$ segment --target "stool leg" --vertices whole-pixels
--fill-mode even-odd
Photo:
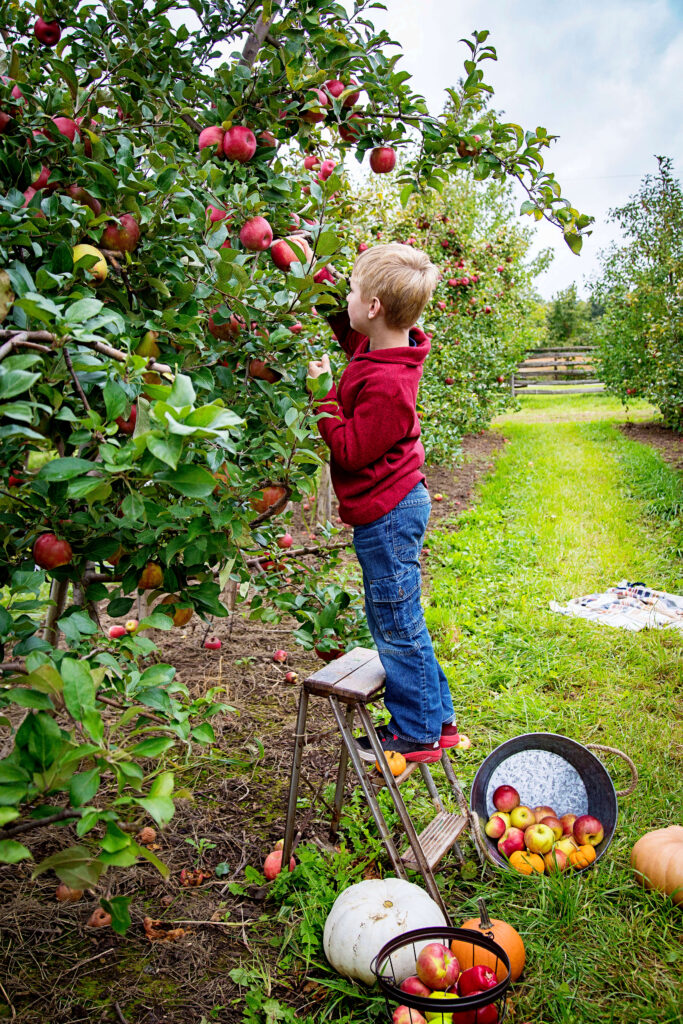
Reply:
[[[451,924],[450,917],[439,891],[431,868],[426,858],[414,826],[406,808],[394,777],[386,764],[383,751],[367,709],[359,705],[359,715],[377,758],[379,764],[385,762],[383,766],[383,774],[393,802],[414,853],[429,894],[442,910],[447,923]]]
[[[357,752],[351,730],[347,728],[346,722],[338,703],[334,698],[329,699],[349,756],[380,834],[397,876],[407,881],[407,872],[393,841],[373,790],[368,780],[360,758]],[[359,707],[359,712],[362,716],[363,709]]]
[[[339,766],[334,800],[333,815],[329,835],[330,841],[335,842],[337,838],[339,825],[343,803],[344,791],[347,773],[348,759],[348,754],[346,744],[342,735]],[[354,710],[354,706],[349,704],[346,714],[346,727],[349,732],[353,729]]]
[[[293,760],[290,784],[286,823],[282,856],[282,871],[289,871],[292,844],[294,833],[299,780],[304,744],[309,696],[308,691],[302,686],[300,697],[297,719]]]
[[[436,808],[440,811],[444,810],[443,804],[428,767],[426,763],[419,763],[418,766],[424,782],[431,798]]]
[[[443,753],[442,762],[446,777],[456,798],[461,814],[466,818],[480,864],[485,865],[486,861],[497,866],[494,860],[489,852],[481,835],[479,824],[469,806],[455,773],[447,751]]]

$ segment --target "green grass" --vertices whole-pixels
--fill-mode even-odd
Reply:
[[[623,749],[635,759],[641,778],[634,794],[621,800],[614,841],[597,866],[583,874],[530,880],[506,871],[482,876],[469,843],[464,850],[470,859],[461,873],[452,856],[442,862],[438,884],[455,922],[477,914],[476,896],[484,895],[491,915],[516,925],[527,946],[527,968],[510,995],[512,1021],[540,1024],[679,1024],[683,1018],[683,910],[657,893],[646,893],[635,883],[628,861],[631,845],[647,830],[683,821],[683,736],[681,718],[683,636],[671,631],[631,633],[549,612],[548,603],[605,588],[625,577],[677,592],[683,591],[682,531],[683,481],[652,449],[626,439],[614,426],[625,418],[620,403],[603,395],[522,398],[520,411],[500,419],[496,427],[509,438],[472,509],[430,535],[428,618],[439,656],[450,679],[460,727],[472,737],[473,749],[458,756],[456,768],[466,793],[484,757],[506,739],[530,731],[557,731],[585,743],[595,742]],[[326,963],[321,946],[323,923],[336,893],[358,880],[369,863],[387,863],[366,807],[357,791],[342,819],[342,853],[327,858],[313,847],[300,847],[301,864],[291,880],[278,879],[272,892],[271,944],[281,944],[277,976],[288,980],[304,969],[309,980],[328,990],[310,1016],[293,1010],[284,992],[272,1003],[272,992],[253,978],[244,1021],[255,1024],[266,1012],[283,1021],[387,1022],[383,1000],[337,976]],[[418,820],[429,812],[425,796],[407,784],[405,792],[411,812]],[[618,789],[630,778],[623,762],[610,755],[605,760]],[[642,404],[630,415],[648,419],[652,411]]]

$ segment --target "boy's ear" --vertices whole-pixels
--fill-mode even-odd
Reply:
[[[376,296],[371,298],[367,313],[368,319],[374,319],[380,314],[382,309],[380,300]]]

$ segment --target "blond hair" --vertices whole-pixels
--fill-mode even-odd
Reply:
[[[387,326],[396,329],[405,329],[414,325],[430,298],[439,280],[440,272],[431,262],[427,254],[408,245],[394,242],[374,246],[361,253],[354,264],[352,276],[357,283],[363,300],[378,297],[382,305]]]

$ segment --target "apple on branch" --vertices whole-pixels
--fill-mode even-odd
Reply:
[[[244,126],[233,126],[225,132],[223,139],[223,152],[227,159],[236,161],[243,164],[252,159],[257,147],[257,140],[252,130]]]

